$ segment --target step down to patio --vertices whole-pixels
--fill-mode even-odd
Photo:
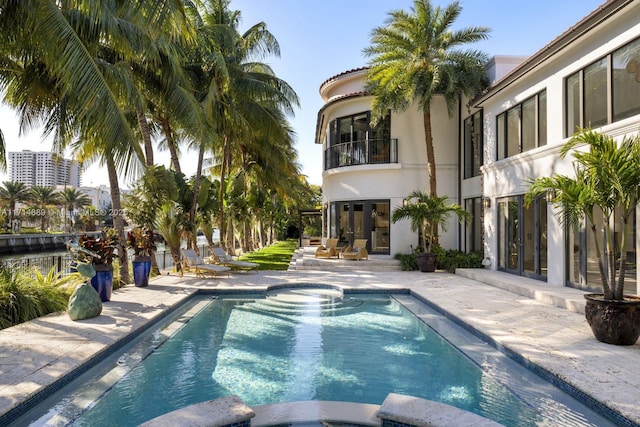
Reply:
[[[321,258],[315,258],[315,248],[299,248],[294,254],[290,263],[289,270],[323,270],[327,271],[346,270],[386,271],[401,271],[400,262],[388,256],[371,255],[368,260],[348,260],[332,258],[333,259]]]

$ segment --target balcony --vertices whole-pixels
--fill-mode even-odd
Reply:
[[[383,139],[370,140],[353,141],[334,145],[325,150],[325,170],[347,166],[381,164],[398,163],[398,139]]]

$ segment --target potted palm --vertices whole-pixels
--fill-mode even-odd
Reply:
[[[531,181],[524,202],[529,203],[535,198],[550,194],[555,212],[561,223],[569,229],[587,225],[592,232],[602,289],[602,293],[586,294],[585,316],[595,336],[599,341],[620,345],[633,345],[640,335],[640,298],[623,294],[627,260],[627,231],[640,196],[640,136],[624,138],[619,145],[612,137],[585,128],[574,135],[561,149],[562,158],[571,153],[574,159],[574,176],[556,174],[550,177],[540,177]],[[613,228],[617,218],[623,229],[615,234]]]
[[[113,260],[117,257],[116,250],[119,239],[116,230],[112,228],[108,228],[103,230],[100,236],[90,236],[85,233],[78,239],[78,246],[85,250],[78,252],[79,261],[91,264],[96,274],[91,278],[91,283],[100,296],[103,302],[110,301],[113,288]]]
[[[437,266],[437,254],[433,253],[433,246],[438,234],[439,227],[446,232],[450,217],[455,214],[460,222],[471,220],[471,214],[465,210],[458,204],[450,203],[448,196],[432,196],[420,191],[414,191],[407,198],[407,203],[392,212],[392,223],[409,218],[412,231],[422,233],[422,241],[417,256],[418,264],[421,272],[434,272]]]
[[[145,227],[137,227],[127,233],[127,247],[134,251],[134,256],[132,260],[134,280],[135,287],[147,287],[151,268],[153,254],[156,248],[154,241],[154,234],[152,229]]]

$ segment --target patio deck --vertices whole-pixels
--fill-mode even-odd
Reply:
[[[280,272],[260,271],[256,274],[233,274],[229,277],[206,279],[191,276],[163,275],[152,279],[148,288],[127,287],[113,292],[112,301],[104,304],[102,315],[93,319],[74,322],[65,314],[52,315],[0,331],[0,425],[5,425],[16,417],[23,403],[39,401],[42,395],[58,388],[65,380],[65,375],[76,373],[111,351],[112,346],[121,345],[201,289],[265,290],[269,285],[307,283],[340,285],[346,289],[406,289],[430,302],[439,309],[456,318],[458,322],[486,337],[502,350],[562,379],[588,397],[603,403],[610,409],[636,424],[640,424],[640,370],[640,344],[628,347],[612,346],[595,341],[581,311],[582,292],[574,289],[556,288],[537,281],[483,269],[461,270],[457,274],[408,272],[396,270],[373,269],[373,260],[332,262],[313,269],[298,269]]]

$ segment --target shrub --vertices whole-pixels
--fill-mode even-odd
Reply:
[[[438,255],[438,259],[437,264],[439,269],[443,269],[451,273],[455,272],[456,268],[483,268],[482,261],[483,259],[481,254],[477,253],[467,253],[457,250],[445,250],[439,247],[436,247],[433,252]]]
[[[46,276],[36,274],[35,280],[30,273],[17,273],[13,268],[0,268],[0,329],[5,328],[37,318],[48,314],[65,310],[67,305],[70,292],[70,288],[61,284],[69,285],[69,279],[62,279],[57,275],[51,272]]]
[[[393,257],[400,261],[401,270],[405,271],[409,271],[418,270],[418,265],[415,253],[407,254],[398,253]]]

